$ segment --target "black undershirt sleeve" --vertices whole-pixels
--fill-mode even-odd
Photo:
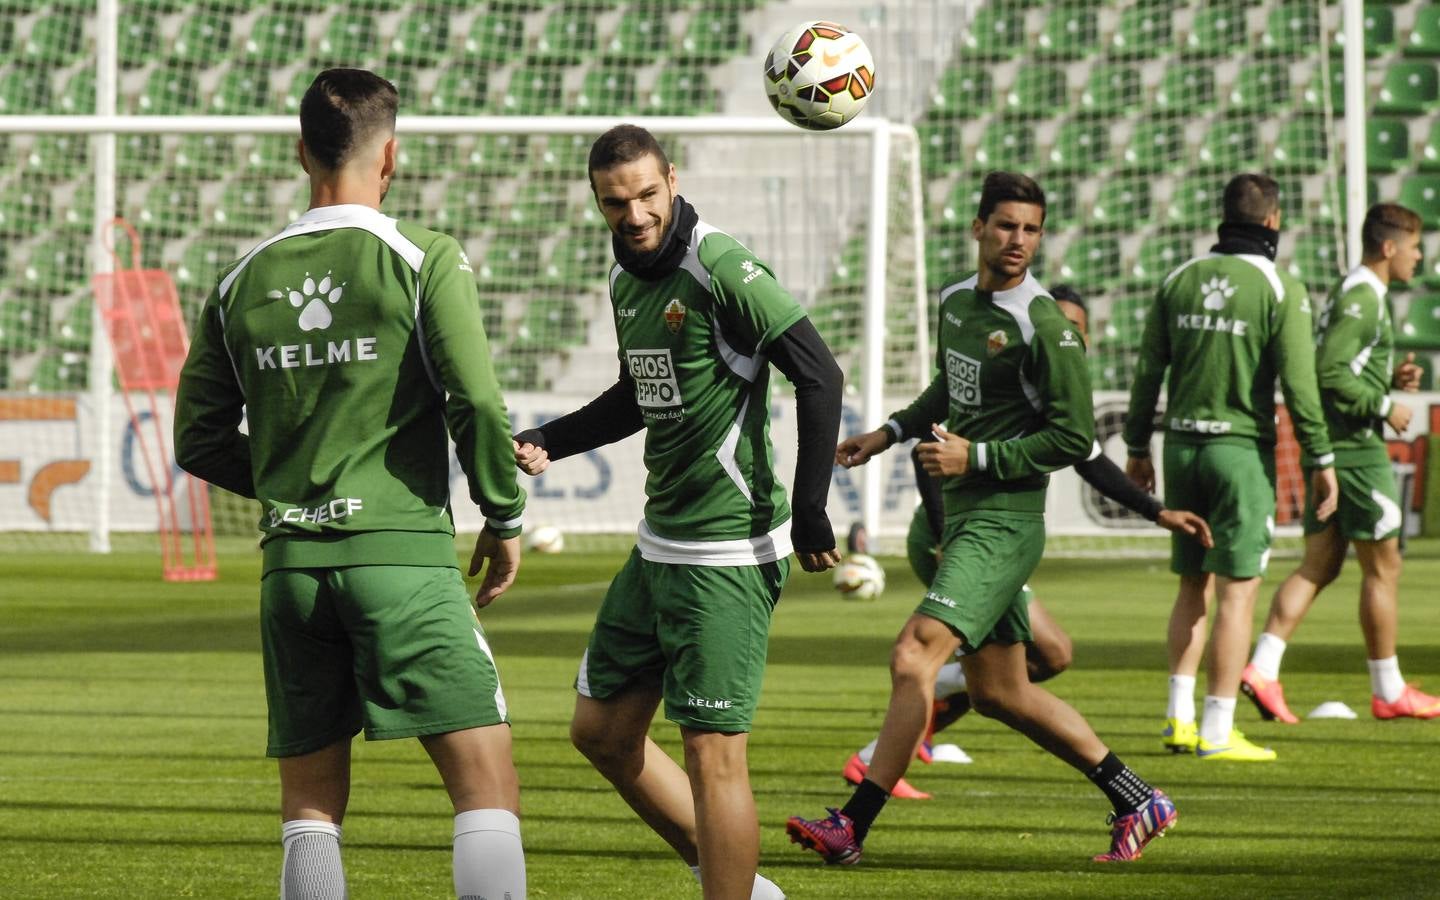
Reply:
[[[792,542],[796,550],[802,552],[823,552],[835,549],[835,536],[826,509],[840,422],[843,387],[843,375],[830,351],[808,318],[802,318],[767,346],[764,350],[774,364],[796,388],[798,445],[792,497]]]
[[[635,399],[635,388],[632,378],[622,365],[617,382],[582,408],[540,426],[515,435],[515,440],[544,448],[552,461],[580,454],[632,435],[643,427],[643,420]]]
[[[1158,499],[1143,491],[1130,480],[1120,468],[1103,453],[1093,459],[1075,464],[1073,468],[1083,478],[1108,498],[1143,516],[1154,523],[1165,507]]]
[[[919,441],[910,453],[915,475],[915,481],[930,529],[939,541],[944,532],[944,511],[942,491],[938,480],[925,471],[919,457],[918,451],[921,443],[936,440],[932,434],[927,432],[922,434]]]

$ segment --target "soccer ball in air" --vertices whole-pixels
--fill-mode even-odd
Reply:
[[[840,24],[817,20],[798,26],[783,34],[768,53],[764,68],[765,89],[771,104],[782,117],[801,127],[812,130],[830,130],[847,123],[860,113],[873,91],[875,66],[872,55],[861,38]]]
[[[526,545],[530,551],[541,553],[560,553],[564,547],[564,538],[563,533],[558,527],[550,525],[543,525],[536,528],[528,534]]]
[[[883,569],[875,559],[867,555],[859,554],[851,554],[843,560],[833,573],[833,585],[845,600],[867,600],[877,598],[885,589],[885,574]]]

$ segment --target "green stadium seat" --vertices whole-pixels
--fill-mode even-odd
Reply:
[[[545,20],[529,56],[530,62],[553,65],[560,64],[570,65],[592,57],[598,50],[598,37],[594,11],[581,6],[567,4],[556,6]]]
[[[506,63],[523,55],[525,38],[524,22],[520,14],[510,11],[493,9],[480,12],[472,22],[464,44],[464,58],[486,68]]]
[[[1364,42],[1365,57],[1372,59],[1393,52],[1396,48],[1396,29],[1394,12],[1387,6],[1368,4],[1364,7],[1363,20]],[[1345,34],[1343,29],[1337,29],[1332,44],[1332,52],[1337,56],[1342,54],[1345,43]]]
[[[1222,2],[1208,4],[1195,10],[1191,29],[1184,42],[1182,53],[1187,57],[1209,59],[1228,57],[1238,49],[1246,47],[1249,42],[1246,35],[1244,7]]]
[[[1418,169],[1423,172],[1440,172],[1440,118],[1431,123],[1418,159]]]
[[[151,177],[163,168],[164,158],[163,142],[159,135],[146,134],[117,135],[116,146],[116,164],[117,174],[123,179],[142,180]]]
[[[1299,174],[1288,174],[1276,171],[1275,175],[1279,191],[1279,205],[1282,216],[1282,229],[1289,229],[1308,221],[1304,186],[1305,178]]]
[[[539,255],[538,242],[530,238],[504,236],[493,239],[487,247],[475,273],[481,288],[491,290],[523,290],[528,288],[538,269]]]
[[[622,116],[634,112],[637,107],[637,92],[634,73],[631,69],[611,66],[595,66],[586,72],[582,83],[571,105],[571,112],[578,115],[601,115]]]
[[[1073,119],[1063,123],[1058,129],[1049,153],[1049,171],[1065,174],[1091,174],[1110,157],[1109,126],[1103,123],[1085,119]]]
[[[1036,42],[1035,53],[1042,58],[1069,61],[1081,60],[1096,55],[1099,51],[1099,22],[1093,7],[1070,4],[1061,4],[1052,8],[1047,15],[1044,24]]]
[[[973,240],[969,235],[969,228],[977,210],[985,169],[960,173],[951,186],[940,211],[940,217],[934,228],[941,232],[954,233],[956,241]],[[1047,184],[1047,219],[1050,199]]]
[[[79,11],[55,10],[38,18],[31,24],[29,32],[20,49],[19,62],[48,69],[59,69],[78,61],[85,51],[83,20]]]
[[[432,177],[448,171],[454,167],[458,157],[458,148],[454,137],[445,135],[423,134],[409,134],[401,136],[398,140],[397,169],[399,176],[415,176]]]
[[[8,57],[13,52],[15,36],[15,18],[8,15],[0,15],[0,57]]]
[[[1440,297],[1431,293],[1410,297],[1405,315],[1396,331],[1396,343],[1402,347],[1424,347],[1428,349],[1440,349]]]
[[[963,66],[946,69],[941,75],[932,96],[930,117],[957,120],[978,118],[992,107],[994,94],[992,74],[984,66]]]
[[[87,238],[93,233],[94,223],[94,188],[93,179],[84,179],[79,182],[67,202],[59,207],[57,217],[54,221],[62,231],[83,233]],[[117,185],[116,205],[120,208],[124,206],[123,185]]]
[[[355,9],[375,13],[387,13],[400,11],[405,5],[405,0],[350,0],[349,6]]]
[[[85,352],[89,350],[93,329],[93,303],[87,295],[76,299],[67,312],[51,328],[52,344],[62,350]]]
[[[1013,114],[1044,115],[1064,109],[1069,105],[1068,79],[1064,67],[1042,64],[1021,64],[1010,90],[1005,94],[1004,109]]]
[[[1152,290],[1159,287],[1165,277],[1176,268],[1194,255],[1193,242],[1189,237],[1160,234],[1146,237],[1140,245],[1136,260],[1132,266],[1130,274],[1137,286]]]
[[[492,347],[495,351],[495,372],[501,389],[505,391],[542,391],[548,389],[548,382],[543,373],[543,359],[553,355],[538,347],[528,348],[500,343],[492,336]]]
[[[1079,180],[1062,177],[1047,177],[1042,185],[1046,195],[1046,227],[1052,231],[1080,224],[1078,220],[1080,191]],[[971,216],[978,205],[978,201],[971,205]]]
[[[1035,139],[1033,123],[1023,120],[997,120],[991,122],[982,135],[980,143],[974,155],[974,164],[987,169],[1028,169],[1035,160]]]
[[[268,71],[261,66],[237,65],[230,68],[222,74],[210,101],[210,112],[219,115],[256,115],[270,110],[271,96]]]
[[[1260,167],[1261,143],[1256,121],[1245,118],[1227,118],[1214,120],[1208,130],[1198,154],[1199,167],[1211,170],[1222,170],[1229,173],[1254,170]]]
[[[1111,352],[1108,344],[1101,342],[1105,352],[1093,352],[1087,355],[1086,360],[1093,390],[1129,391],[1134,365],[1134,351],[1119,354]],[[1096,338],[1092,332],[1092,341]]]
[[[1421,6],[1416,12],[1413,27],[1403,50],[1404,56],[1417,57],[1440,57],[1440,3],[1433,2]]]
[[[1140,230],[1150,223],[1153,213],[1151,179],[1147,176],[1140,175],[1128,177],[1110,178],[1102,182],[1095,202],[1091,210],[1090,227],[1095,230],[1108,230],[1131,231]]]
[[[1321,115],[1328,106],[1337,117],[1343,116],[1345,108],[1344,92],[1345,86],[1342,66],[1333,66],[1329,67],[1329,86],[1324,83],[1324,74],[1318,65],[1313,72],[1311,80],[1302,93],[1302,105],[1305,110]]]
[[[232,33],[232,20],[225,13],[197,10],[185,19],[171,48],[170,64],[181,68],[206,68],[226,57],[229,53]]]
[[[1333,193],[1327,189],[1322,192],[1319,204],[1313,219],[1314,224],[1332,225],[1336,222],[1345,218],[1348,202],[1346,186],[1343,182],[1335,183]],[[1378,202],[1379,190],[1379,183],[1374,177],[1367,178],[1367,197],[1365,203],[1366,207]],[[1339,204],[1337,210],[1335,203]]]
[[[131,8],[126,10],[119,23],[118,32],[118,54],[119,64],[122,69],[130,70],[142,67],[158,58],[162,44],[159,18],[153,11]]]
[[[277,229],[277,221],[269,199],[270,180],[251,176],[235,179],[224,186],[217,204],[212,213],[208,230],[213,234],[240,237],[256,237]]]
[[[16,287],[21,294],[51,298],[68,293],[85,284],[90,274],[88,251],[88,235],[71,233],[66,239],[55,236],[32,248],[30,259],[22,271]]]
[[[428,101],[428,112],[439,115],[469,115],[486,113],[488,106],[488,95],[487,70],[480,69],[467,62],[457,62],[442,70]]]
[[[740,10],[733,8],[716,8],[708,5],[698,8],[687,25],[681,41],[681,52],[687,61],[697,64],[713,64],[748,52],[748,31],[740,17]]]
[[[1024,10],[1008,7],[986,5],[977,10],[962,38],[965,58],[977,60],[1001,60],[1015,58],[1025,47]]]
[[[14,115],[31,114],[49,109],[51,101],[50,79],[48,70],[26,66],[17,66],[0,71],[0,115]]]
[[[564,221],[568,198],[568,181],[560,182],[547,179],[528,179],[521,185],[506,214],[506,219],[511,225],[542,229],[547,233],[559,222]]]
[[[925,238],[926,275],[927,289],[936,290],[974,270],[974,243],[967,234],[956,233]]]
[[[563,82],[561,74],[552,68],[539,66],[519,66],[511,74],[510,81],[502,97],[500,113],[510,115],[541,115],[556,114],[561,111]]]
[[[85,135],[52,134],[38,136],[22,161],[21,170],[26,177],[45,182],[63,181],[75,178],[86,172],[90,155],[90,141]]]
[[[84,353],[56,348],[51,348],[45,352],[31,377],[31,389],[38,392],[80,391],[86,387],[88,379],[88,356]]]
[[[504,314],[506,307],[514,302],[511,298],[505,295],[486,292],[478,294],[478,300],[484,330],[493,348],[497,340],[504,335]]]
[[[489,176],[504,175],[512,175],[525,164],[528,144],[523,136],[486,134],[478,136],[469,156],[468,165],[480,174]]]
[[[1325,167],[1329,152],[1329,144],[1323,116],[1312,115],[1297,115],[1282,123],[1271,155],[1272,167],[1276,172],[1301,173],[1316,173]]]
[[[139,114],[154,115],[174,115],[198,112],[200,107],[198,82],[193,73],[184,69],[167,66],[161,66],[151,71],[141,91],[136,97],[134,111]]]
[[[1312,53],[1320,40],[1320,8],[1312,2],[1288,2],[1273,7],[1267,17],[1265,30],[1261,35],[1260,50],[1263,55],[1295,59]]]
[[[413,9],[401,22],[390,44],[389,61],[397,64],[426,67],[433,67],[443,60],[447,51],[450,19],[447,13],[423,8]]]
[[[1183,177],[1172,193],[1167,219],[1169,225],[1188,230],[1196,230],[1214,228],[1221,218],[1223,189],[1228,175],[1222,174],[1194,174]]]
[[[1087,235],[1073,239],[1065,250],[1063,260],[1059,268],[1059,278],[1051,277],[1051,281],[1068,283],[1086,297],[1098,293],[1103,293],[1121,277],[1121,253],[1118,239],[1112,237]]]
[[[298,113],[300,102],[304,94],[314,80],[316,73],[307,68],[301,68],[294,73],[280,99],[284,110],[291,113]]]
[[[138,211],[137,226],[142,234],[159,236],[165,239],[190,236],[198,232],[200,221],[199,189],[193,183],[162,181],[157,181],[148,189]]]
[[[463,174],[451,179],[444,188],[440,209],[433,214],[435,229],[459,237],[477,235],[493,221],[494,216],[490,207],[494,179],[476,174]]]
[[[649,98],[647,111],[653,115],[691,115],[716,112],[719,106],[715,92],[709,85],[703,70],[684,67],[667,67],[659,73]]]
[[[255,178],[281,178],[297,174],[300,170],[295,135],[275,134],[262,134],[254,137],[251,145],[243,157],[240,174]]]
[[[304,21],[301,16],[289,13],[267,12],[256,18],[242,46],[240,55],[241,59],[251,64],[273,66],[282,66],[305,57],[307,49]]]
[[[1384,114],[1416,115],[1430,111],[1440,103],[1440,78],[1433,63],[1419,61],[1405,61],[1391,64],[1386,71],[1381,89],[1373,112]]]
[[[550,254],[543,270],[542,281],[549,286],[577,290],[599,283],[603,285],[612,260],[608,242],[602,238],[584,234],[572,233],[558,241]]]
[[[417,174],[408,175],[398,172],[383,200],[382,209],[385,215],[393,217],[403,222],[428,222],[431,217],[430,206],[424,196],[424,176]]]
[[[380,32],[375,16],[366,12],[354,12],[342,9],[331,18],[322,37],[317,46],[313,61],[320,66],[338,66],[361,67],[369,64],[380,41]]]
[[[1408,122],[1404,119],[1390,118],[1367,118],[1366,162],[1370,172],[1392,172],[1408,168],[1411,162]]]
[[[1101,343],[1107,347],[1134,349],[1141,345],[1145,322],[1154,306],[1154,293],[1167,273],[1159,276],[1149,288],[1117,297],[1112,301],[1109,315],[1102,330],[1103,339]]]
[[[1190,116],[1212,110],[1216,103],[1215,75],[1211,66],[1200,64],[1173,64],[1166,67],[1156,92],[1154,104],[1156,110],[1164,114]]]
[[[189,242],[182,253],[180,261],[174,272],[177,289],[183,298],[198,296],[202,297],[214,287],[219,271],[240,257],[235,241],[211,238],[200,238]]]
[[[40,348],[46,340],[49,325],[45,302],[35,297],[0,299],[0,351],[26,353],[32,352]]]
[[[1334,233],[1328,230],[1303,232],[1295,238],[1294,251],[1287,268],[1290,274],[1304,283],[1314,291],[1328,291],[1342,271]]]
[[[57,102],[57,112],[68,115],[94,114],[97,108],[95,71],[91,68],[83,67],[73,71],[65,83]]]
[[[575,301],[566,297],[540,297],[528,299],[515,337],[521,342],[547,348],[565,347],[583,344],[586,338],[586,321]]]
[[[1290,104],[1293,98],[1289,65],[1284,62],[1270,60],[1250,62],[1243,64],[1231,89],[1229,106],[1232,111],[1259,114],[1272,114]]]
[[[1091,69],[1080,99],[1080,107],[1085,113],[1102,117],[1118,116],[1140,108],[1143,100],[1143,84],[1138,66],[1120,63],[1096,63]]]
[[[646,15],[643,9],[631,14],[622,15],[614,33],[604,47],[607,59],[617,62],[645,64],[659,58],[668,48],[670,39],[663,15]]]
[[[1408,176],[1402,180],[1400,194],[1398,202],[1420,214],[1426,226],[1432,228],[1440,226],[1440,174],[1425,173]]]
[[[172,162],[172,172],[194,178],[209,178],[228,170],[236,158],[234,139],[227,135],[205,134],[191,134],[182,137]]]
[[[1169,7],[1159,4],[1137,3],[1122,10],[1116,31],[1112,35],[1110,53],[1113,58],[1130,59],[1150,59],[1168,51],[1173,41],[1172,13]]]
[[[916,126],[920,146],[922,170],[927,177],[933,177],[955,169],[964,164],[962,132],[960,127],[952,122],[922,122]]]
[[[592,140],[589,136],[577,134],[573,135],[560,135],[539,136],[531,142],[530,151],[536,173],[550,173],[566,182],[587,170],[589,152]]]

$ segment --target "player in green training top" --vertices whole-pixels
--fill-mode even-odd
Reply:
[[[1232,178],[1224,190],[1224,218],[1213,251],[1184,263],[1165,279],[1145,326],[1124,432],[1129,454],[1127,471],[1142,489],[1153,491],[1155,479],[1150,446],[1159,391],[1169,368],[1165,426],[1165,498],[1167,505],[1192,509],[1209,520],[1215,547],[1206,550],[1187,540],[1172,540],[1172,569],[1181,579],[1169,626],[1170,698],[1162,739],[1168,748],[1210,760],[1273,761],[1274,751],[1254,745],[1233,727],[1234,709],[1249,641],[1255,596],[1269,556],[1275,509],[1275,382],[1278,377],[1299,443],[1315,467],[1310,488],[1318,518],[1329,519],[1337,503],[1334,458],[1317,394],[1309,301],[1302,287],[1274,266],[1281,218],[1277,182],[1265,175],[1243,174]],[[1212,575],[1217,608],[1207,661],[1208,686],[1197,736],[1192,689],[1204,647]]]
[[[1150,787],[1110,752],[1076,710],[1028,678],[1025,644],[1032,636],[1023,586],[1040,560],[1045,540],[1044,511],[1049,472],[1085,461],[1094,446],[1092,399],[1082,336],[1028,270],[1043,233],[1046,197],[1037,183],[1020,173],[992,172],[985,179],[972,234],[978,245],[979,273],[941,289],[936,362],[939,374],[919,398],[877,430],[844,440],[836,449],[837,464],[859,466],[897,442],[932,431],[938,439],[919,448],[927,473],[941,478],[945,513],[943,558],[924,598],[898,635],[891,656],[892,695],[869,770],[844,808],[819,821],[793,816],[786,825],[792,839],[838,865],[858,862],[867,833],[921,743],[931,711],[937,673],[959,648],[974,710],[1010,725],[1059,758],[1085,773],[1114,803],[1112,846],[1097,862],[1138,859],[1145,844],[1176,820],[1175,807],[1164,793]]]
[[[491,558],[475,603],[487,605],[512,584],[519,562],[518,537],[526,494],[517,486],[508,418],[492,369],[473,274],[455,239],[383,216],[378,210],[395,172],[397,94],[392,84],[365,70],[333,69],[320,73],[301,99],[299,158],[311,181],[310,210],[224,271],[204,308],[179,383],[175,427],[177,460],[189,473],[260,502],[263,556],[261,631],[269,721],[268,755],[279,758],[284,855],[281,900],[346,894],[338,840],[349,793],[350,743],[362,726],[370,740],[417,736],[440,772],[455,811],[453,874],[457,896],[524,897],[525,873],[506,705],[493,659],[457,568],[450,502],[447,425],[473,498],[487,518],[471,562],[472,576]]]
[[[1319,522],[1308,502],[1305,517],[1305,556],[1300,566],[1281,584],[1273,599],[1267,624],[1242,675],[1242,688],[1265,717],[1296,723],[1277,677],[1287,642],[1321,590],[1336,579],[1352,542],[1362,571],[1360,614],[1372,684],[1372,713],[1377,719],[1440,717],[1440,700],[1404,683],[1396,657],[1398,583],[1402,562],[1398,542],[1402,519],[1400,500],[1382,432],[1385,423],[1402,436],[1411,421],[1411,407],[1389,398],[1389,389],[1418,390],[1421,371],[1412,356],[1395,366],[1392,320],[1385,300],[1391,280],[1409,281],[1420,261],[1422,218],[1409,208],[1389,203],[1370,207],[1362,226],[1363,258],[1330,297],[1319,314],[1317,364],[1321,401],[1335,452],[1340,489],[1338,511],[1329,523]]]
[[[611,230],[617,263],[609,275],[621,373],[617,382],[587,407],[517,436],[516,462],[533,475],[554,461],[645,430],[646,504],[635,549],[605,596],[580,667],[571,739],[637,812],[693,867],[707,897],[782,898],[776,886],[755,873],[760,840],[746,762],[747,741],[764,673],[770,615],[787,577],[792,546],[806,571],[823,571],[838,562],[834,534],[825,511],[841,405],[842,373],[802,309],[751,251],[700,218],[677,192],[677,174],[653,136],[642,128],[621,124],[593,144],[588,165],[594,197]],[[799,438],[792,511],[775,470],[769,435],[769,369],[772,362],[796,387]],[[680,726],[687,761],[683,771],[646,734],[662,699],[666,718]]]

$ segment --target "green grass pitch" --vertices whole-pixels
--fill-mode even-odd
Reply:
[[[1175,798],[1179,825],[1134,865],[1097,866],[1088,858],[1106,847],[1105,800],[1083,777],[995,723],[971,714],[947,735],[976,757],[974,765],[915,765],[909,777],[937,799],[888,804],[857,867],[831,869],[787,842],[782,826],[789,813],[818,814],[848,797],[840,766],[878,728],[888,691],[886,663],[890,641],[919,595],[902,560],[886,558],[890,587],[878,602],[842,602],[824,577],[795,573],[776,613],[765,692],[751,745],[751,764],[762,829],[762,869],[794,898],[1440,896],[1440,721],[1375,722],[1368,716],[1368,680],[1355,612],[1358,580],[1354,562],[1319,602],[1286,656],[1285,685],[1301,715],[1323,700],[1342,699],[1361,714],[1357,721],[1311,721],[1292,727],[1263,723],[1242,699],[1237,725],[1281,753],[1276,765],[1209,765],[1163,753],[1157,740],[1166,694],[1164,631],[1175,580],[1155,561],[1046,561],[1031,583],[1075,641],[1075,666],[1050,686],[1080,709],[1123,760]],[[256,623],[258,553],[236,545],[222,556],[222,580],[211,584],[164,584],[155,554],[5,554],[0,565],[0,897],[274,897],[278,886],[278,789],[273,763],[263,759],[265,720]],[[528,556],[517,587],[482,616],[501,667],[514,724],[532,898],[698,898],[688,871],[568,745],[571,680],[602,590],[624,552]],[[449,805],[418,742],[356,743],[352,800],[345,828],[345,861],[354,898],[444,897],[449,893]],[[1401,663],[1406,675],[1440,689],[1440,541],[1412,542],[1402,583]],[[1293,560],[1279,560],[1263,586],[1256,622]],[[672,753],[679,749],[674,728],[661,720],[651,733]]]

